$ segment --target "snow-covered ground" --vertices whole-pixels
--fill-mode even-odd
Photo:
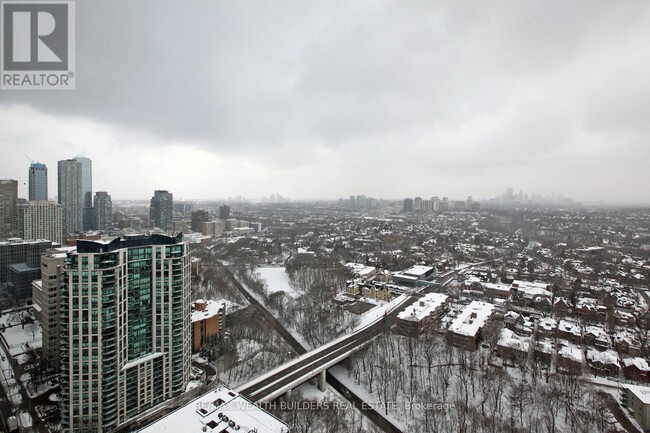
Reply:
[[[192,380],[190,381],[189,381],[186,387],[186,391],[188,391],[199,386],[203,383],[202,381]]]
[[[20,387],[13,376],[13,372],[9,361],[5,355],[3,350],[0,359],[0,381],[5,392],[11,401],[14,405],[18,405],[22,403],[22,395],[20,391]]]
[[[356,328],[358,329],[367,325],[381,318],[396,306],[406,299],[409,295],[403,294],[393,299],[389,302],[382,305],[377,306],[368,311],[364,313],[360,316],[360,320]]]
[[[289,278],[284,267],[260,267],[255,270],[266,283],[267,291],[269,294],[281,291],[294,298],[300,295],[298,292],[291,287]]]
[[[2,331],[2,334],[8,346],[10,354],[15,357],[32,349],[39,348],[42,346],[42,336],[41,327],[33,328],[33,324],[26,324],[24,328],[20,325],[13,326]]]
[[[404,427],[403,423],[394,418],[390,412],[387,416],[385,413],[385,406],[377,396],[370,394],[364,386],[356,383],[345,368],[339,365],[337,365],[327,370],[331,374],[348,388],[352,392],[362,399],[368,407],[371,407],[388,420],[403,431],[406,431]],[[399,413],[403,416],[405,416],[405,411],[400,407]],[[396,409],[395,405],[390,409]]]

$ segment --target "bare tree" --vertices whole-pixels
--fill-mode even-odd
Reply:
[[[40,331],[40,325],[38,321],[32,321],[34,322],[30,322],[25,325],[24,326],[25,331],[32,336],[32,340],[35,340],[36,334],[37,336]]]

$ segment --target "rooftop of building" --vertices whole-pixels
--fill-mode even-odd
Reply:
[[[62,247],[57,247],[50,249],[47,250],[44,256],[50,258],[65,258],[67,254],[76,251],[77,247],[75,246],[64,246]]]
[[[243,397],[236,392],[225,387],[220,387],[179,408],[173,412],[140,431],[142,433],[176,432],[195,433],[213,432],[217,433],[251,432],[286,433],[290,430],[285,423]]]
[[[0,241],[0,246],[15,245],[37,244],[42,243],[48,243],[52,241],[44,239],[29,240],[27,241],[21,238],[9,238],[5,241]]]
[[[127,235],[111,239],[90,240],[80,239],[77,242],[77,253],[104,253],[121,249],[126,248],[157,245],[171,245],[182,242],[183,238],[182,232],[175,236],[171,236],[160,234],[153,234],[149,235],[139,234]]]
[[[494,304],[477,301],[472,301],[452,322],[448,330],[457,334],[472,336],[476,335],[479,329],[483,327],[495,308]]]
[[[405,310],[399,313],[398,318],[411,321],[420,321],[429,315],[439,307],[444,304],[448,297],[447,295],[436,293],[429,293],[419,300],[405,309]]]
[[[352,272],[357,274],[362,277],[368,276],[376,271],[375,267],[369,266],[363,265],[365,264],[349,262],[345,266]]]
[[[621,387],[627,388],[631,392],[644,404],[650,404],[650,387],[633,385],[621,383]]]
[[[238,304],[225,300],[209,300],[199,299],[194,302],[191,321],[195,322],[208,319],[217,315],[222,314],[222,310],[225,304],[226,309],[226,313],[231,312],[240,308]],[[204,304],[205,308],[201,310],[196,308],[200,304]]]
[[[419,277],[434,270],[434,268],[432,267],[420,265],[416,265],[404,270],[396,273],[393,275],[406,276],[414,276]]]
[[[34,267],[30,266],[26,263],[15,263],[9,265],[9,269],[13,271],[13,272],[22,273],[33,272],[38,271],[41,269],[38,267]]]

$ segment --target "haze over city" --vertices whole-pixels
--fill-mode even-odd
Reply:
[[[19,179],[24,197],[28,162],[24,154],[51,167],[50,192],[56,191],[55,161],[83,154],[93,159],[96,190],[109,190],[115,199],[148,199],[154,189],[167,188],[179,198],[206,199],[240,195],[256,199],[276,191],[294,199],[334,199],[356,193],[392,199],[425,194],[488,200],[510,187],[541,194],[560,193],[584,202],[649,203],[648,141],[650,105],[650,60],[646,54],[650,35],[650,5],[646,2],[497,2],[483,8],[465,2],[328,2],[304,4],[297,2],[212,2],[185,4],[177,2],[77,2],[76,19],[77,90],[66,92],[3,91],[0,100],[0,170],[5,178]]]

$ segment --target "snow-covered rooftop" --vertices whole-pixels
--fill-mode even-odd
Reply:
[[[527,297],[542,296],[552,298],[552,292],[548,290],[550,286],[546,283],[538,282],[531,282],[518,280],[514,280],[510,288],[515,290]]]
[[[650,387],[642,386],[632,385],[621,383],[621,387],[629,389],[637,398],[641,400],[643,404],[650,404]]]
[[[501,334],[497,344],[498,346],[507,347],[514,349],[521,352],[528,352],[530,347],[530,343],[529,339],[522,338],[515,334],[510,329],[504,328],[501,330]]]
[[[393,273],[393,278],[397,278],[399,279],[415,281],[421,278],[424,278],[427,273],[432,273],[434,269],[433,267],[424,266],[420,265],[416,265],[412,267],[402,271]]]
[[[433,268],[428,266],[416,265],[412,267],[403,271],[404,274],[413,275],[422,275],[433,270]]]
[[[228,312],[239,308],[239,305],[225,300],[210,300],[206,301],[201,299],[195,302],[195,306],[197,304],[207,303],[205,309],[201,310],[193,309],[191,318],[192,322],[208,319],[219,314],[225,303],[226,308],[226,312]]]
[[[650,367],[648,363],[644,358],[636,357],[634,358],[625,358],[623,359],[623,363],[624,367],[629,367],[633,365],[641,371],[643,371],[650,372]]]
[[[580,348],[570,343],[563,343],[559,350],[559,356],[563,358],[568,359],[575,362],[581,363],[583,359],[583,354]]]
[[[345,266],[352,272],[357,274],[361,277],[365,277],[375,272],[376,269],[374,267],[368,266],[358,263],[347,263]]]
[[[577,336],[581,336],[581,333],[580,326],[577,324],[563,319],[559,321],[558,328],[560,331],[572,334]]]
[[[485,282],[487,283],[481,283],[483,287],[487,290],[488,289],[499,292],[508,293],[510,293],[511,289],[512,288],[508,285],[496,283],[489,283]]]
[[[398,318],[405,320],[416,321],[420,321],[429,315],[444,303],[448,299],[448,295],[437,293],[429,293],[422,298],[411,305],[403,311],[399,313]]]
[[[200,397],[159,420],[140,431],[142,433],[176,432],[193,433],[216,432],[222,433],[247,432],[252,431],[274,433],[285,433],[289,431],[288,425],[246,399],[236,392],[224,387],[220,387]]]
[[[597,362],[603,365],[614,365],[620,368],[618,353],[612,350],[608,350],[600,352],[596,350],[590,349],[587,352],[587,359],[593,363]]]
[[[483,327],[487,320],[493,312],[495,305],[488,303],[477,301],[473,301],[453,320],[448,330],[457,334],[472,336],[476,334],[481,327]]]
[[[542,329],[547,332],[550,332],[557,328],[556,321],[554,318],[548,317],[546,318],[541,319],[538,323],[538,329]]]

